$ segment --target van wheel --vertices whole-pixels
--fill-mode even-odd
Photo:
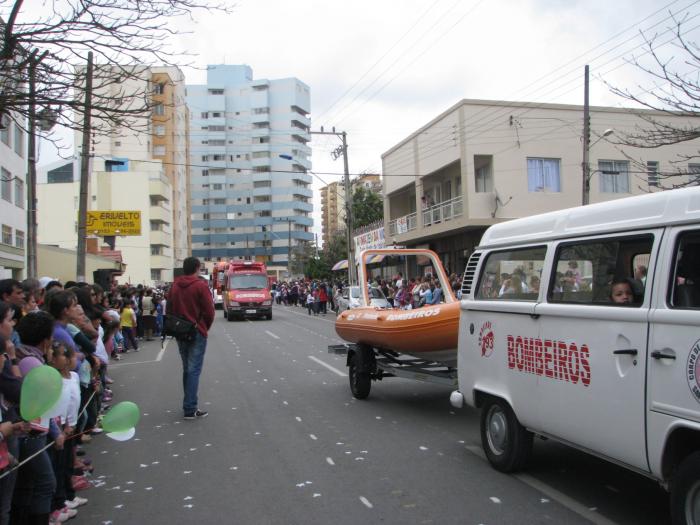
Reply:
[[[359,347],[353,354],[350,360],[349,369],[349,381],[352,394],[356,399],[366,399],[369,395],[371,388],[371,378],[370,369],[373,356],[370,349],[366,347]]]
[[[533,438],[533,434],[527,431],[519,422],[510,406],[503,400],[496,398],[488,398],[482,408],[480,430],[483,449],[490,463],[495,469],[506,473],[519,470],[525,465],[531,453]]]
[[[674,525],[693,525],[700,524],[700,452],[695,452],[682,461],[673,479],[671,487],[671,507],[672,521]]]

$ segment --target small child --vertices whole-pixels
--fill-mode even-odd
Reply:
[[[616,280],[611,283],[611,290],[610,297],[613,303],[622,304],[631,304],[634,300],[634,296],[632,288],[630,284],[627,280]]]
[[[307,293],[306,298],[306,305],[308,312],[309,317],[312,313],[313,306],[314,302],[314,298],[312,293],[310,289]]]

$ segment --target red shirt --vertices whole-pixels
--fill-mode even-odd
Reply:
[[[199,332],[206,338],[215,317],[214,303],[207,283],[196,274],[179,276],[174,282],[168,297],[167,308],[168,312],[188,320],[196,324]]]

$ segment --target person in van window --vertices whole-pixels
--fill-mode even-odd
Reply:
[[[506,280],[503,284],[502,288],[503,292],[498,296],[519,294],[525,293],[523,291],[523,285],[520,276],[517,274],[513,274],[510,279]]]
[[[643,286],[647,285],[646,284],[647,271],[647,267],[643,265],[640,265],[635,268],[634,278],[642,283]]]
[[[619,280],[614,280],[611,284],[610,298],[614,304],[630,304],[634,302],[634,296],[631,284],[625,279],[621,279]]]
[[[530,278],[530,291],[533,293],[537,294],[539,293],[540,283],[540,279],[537,275],[532,275]]]

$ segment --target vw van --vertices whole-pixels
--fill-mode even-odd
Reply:
[[[489,227],[468,262],[463,280],[458,348],[459,391],[452,394],[453,405],[467,404],[481,409],[481,442],[487,458],[494,468],[507,473],[525,467],[535,435],[554,439],[658,480],[670,492],[673,523],[700,523],[700,187],[655,193],[523,218]]]

